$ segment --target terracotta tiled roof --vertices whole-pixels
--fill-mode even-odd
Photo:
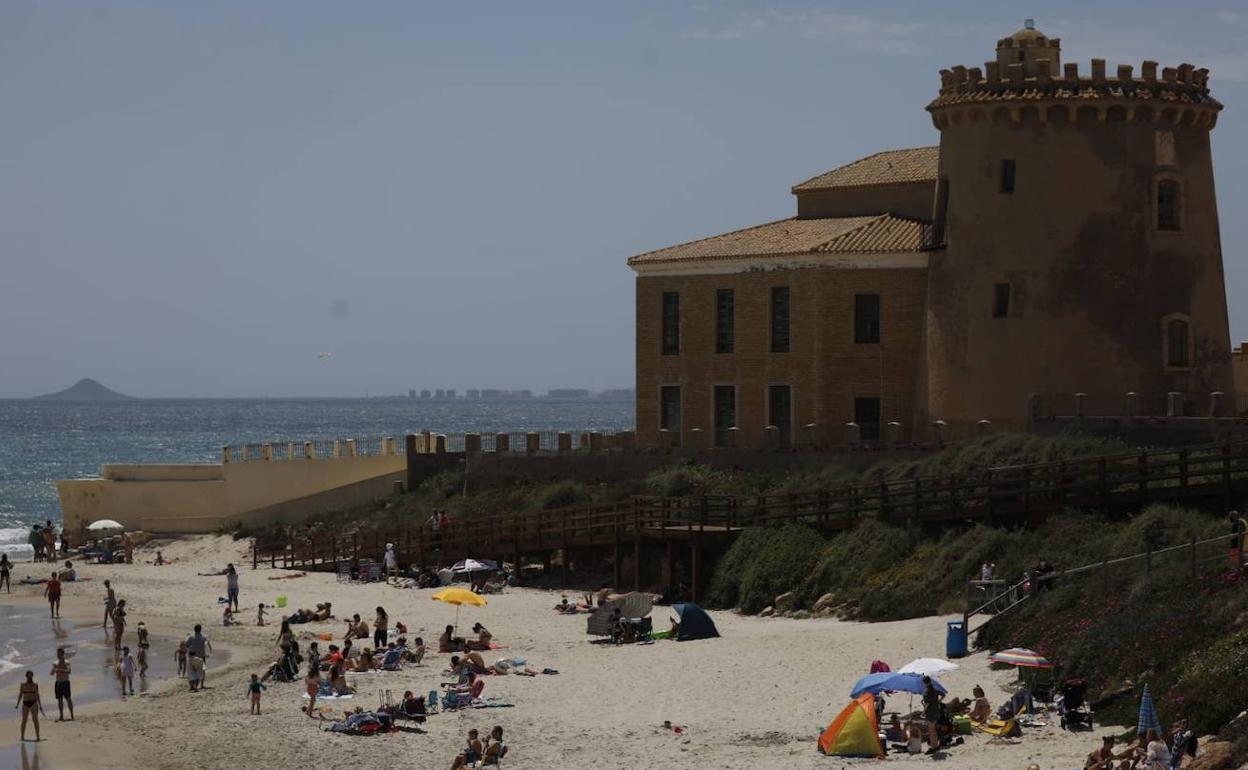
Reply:
[[[868,156],[795,185],[792,189],[794,193],[829,188],[847,188],[913,182],[936,181],[939,155],[939,146],[929,146],[916,148],[884,151]]]
[[[708,260],[827,253],[857,254],[914,252],[921,251],[924,223],[885,214],[876,216],[810,219],[786,219],[633,256],[628,261],[629,266]]]

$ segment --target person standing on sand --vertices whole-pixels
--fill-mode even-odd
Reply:
[[[57,658],[52,667],[50,673],[54,678],[54,692],[57,702],[60,716],[57,721],[65,721],[64,714],[65,705],[68,705],[70,715],[69,720],[74,721],[74,714],[71,693],[70,679],[71,667],[66,658],[64,647],[58,647],[56,654]]]
[[[175,651],[175,658],[177,666],[177,674],[179,678],[184,678],[187,674],[187,658],[188,652],[186,642],[183,640]]]
[[[261,714],[260,706],[261,692],[267,689],[265,685],[259,681],[258,677],[254,672],[251,676],[251,680],[248,686],[248,692],[251,704],[251,714],[257,715]]]
[[[930,677],[924,676],[922,680],[925,688],[922,697],[924,709],[924,716],[927,722],[929,743],[933,750],[939,748],[940,740],[937,725],[941,715],[940,702],[940,695],[934,686]]]
[[[199,673],[199,684],[201,688],[206,680],[206,661],[212,648],[208,638],[202,634],[202,625],[196,624],[194,628],[194,633],[187,638],[186,646],[193,662],[196,657],[200,659]]]
[[[305,689],[309,698],[309,703],[306,709],[307,717],[314,717],[316,699],[320,689],[321,681],[319,667],[310,665],[308,673],[305,678]]]
[[[105,605],[105,613],[103,627],[107,628],[117,604],[117,600],[114,590],[111,586],[111,581],[106,579],[103,583],[106,590]]]
[[[376,609],[373,640],[374,647],[378,649],[382,649],[386,646],[388,639],[389,618],[383,607],[379,606]]]
[[[11,570],[12,564],[9,560],[7,552],[0,555],[0,586],[6,587],[6,592],[11,594]]]
[[[59,617],[59,608],[61,597],[61,584],[57,571],[52,571],[50,580],[45,584],[44,595],[49,601],[51,617],[55,619]]]
[[[398,572],[397,557],[395,553],[393,543],[387,543],[384,555],[384,564],[386,572],[386,580],[388,581],[394,578],[398,577]]]
[[[234,565],[230,562],[225,570],[225,574],[227,581],[227,605],[232,605],[233,611],[237,613],[240,611],[239,604],[239,577]]]
[[[135,545],[134,540],[130,533],[126,532],[123,536],[123,544],[125,563],[129,564],[133,563],[133,553]]]
[[[118,664],[118,672],[122,687],[122,693],[123,699],[126,695],[127,685],[129,685],[130,695],[134,695],[133,679],[135,672],[135,662],[130,653],[129,647],[127,646],[122,648],[121,655]]]
[[[34,727],[36,734],[36,742],[41,741],[39,714],[44,713],[39,693],[38,685],[34,682],[34,672],[28,670],[25,674],[25,680],[19,687],[19,693],[15,709],[21,706],[22,710],[21,731],[21,740],[26,741],[26,726],[28,718],[33,720]]]
[[[121,643],[126,624],[126,612],[125,607],[126,601],[124,599],[119,600],[112,614],[112,618],[114,627],[114,650],[121,650]]]

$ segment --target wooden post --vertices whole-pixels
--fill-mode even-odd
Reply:
[[[253,537],[253,570],[258,568],[258,539]]]

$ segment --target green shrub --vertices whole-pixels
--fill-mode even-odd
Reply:
[[[591,496],[588,490],[583,484],[570,480],[565,480],[542,487],[532,498],[528,507],[535,510],[551,510],[572,507],[589,504]]]
[[[742,533],[718,563],[706,597],[708,606],[723,608],[739,607],[743,612],[753,614],[772,604],[775,596],[797,589],[818,560],[824,541],[820,533],[801,525],[788,525],[774,528],[764,527],[749,529]]]

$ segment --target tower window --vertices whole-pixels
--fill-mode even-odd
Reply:
[[[854,420],[859,426],[861,438],[866,441],[879,441],[881,433],[881,399],[877,397],[855,397],[854,402]]]
[[[680,445],[681,431],[681,386],[660,386],[660,428],[669,431],[672,435],[675,445]]]
[[[768,390],[769,424],[777,427],[781,446],[788,447],[792,440],[792,408],[791,387],[787,385],[769,385]]]
[[[1180,318],[1171,318],[1165,324],[1166,344],[1166,358],[1167,366],[1183,368],[1190,366],[1189,336],[1190,330],[1189,322]]]
[[[1178,181],[1169,179],[1164,179],[1157,182],[1157,230],[1177,231],[1181,229],[1180,192],[1180,185]]]
[[[773,287],[771,291],[771,353],[788,353],[790,348],[790,293],[788,287]]]
[[[993,310],[992,318],[1005,318],[1009,316],[1011,288],[1009,283],[995,283],[994,287]]]
[[[1000,193],[1005,194],[1012,194],[1015,190],[1016,162],[1012,159],[1003,159],[1001,166]]]
[[[678,355],[680,351],[680,296],[678,292],[664,292],[662,296],[662,315],[661,319],[662,355]]]
[[[855,294],[854,339],[856,344],[879,344],[881,337],[881,299],[879,294]]]
[[[715,342],[716,353],[734,353],[735,337],[735,304],[734,291],[730,289],[718,289],[716,293]]]

